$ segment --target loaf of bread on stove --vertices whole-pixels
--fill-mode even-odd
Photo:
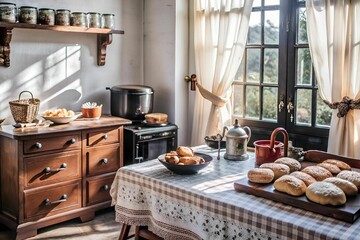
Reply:
[[[256,168],[249,170],[247,175],[250,182],[257,183],[271,183],[274,178],[274,173],[271,169],[263,168]]]
[[[168,115],[164,113],[150,113],[145,115],[145,119],[146,123],[155,124],[159,124],[166,123],[168,120]]]
[[[303,181],[293,176],[289,175],[285,175],[281,177],[274,182],[274,188],[278,191],[286,193],[293,196],[300,196],[304,194],[305,194],[307,186],[306,185]]]
[[[344,192],[338,187],[332,183],[331,183],[323,181],[321,182],[316,182],[307,187],[306,192],[306,196],[309,200],[322,205],[326,205],[328,204],[336,206],[337,205],[341,205],[346,203],[346,197]]]

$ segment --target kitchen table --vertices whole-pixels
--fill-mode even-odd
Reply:
[[[282,239],[359,239],[360,233],[360,220],[349,223],[270,200],[234,190],[234,181],[247,177],[247,171],[255,166],[254,153],[249,153],[250,159],[243,161],[230,161],[223,158],[224,151],[222,151],[220,160],[216,159],[217,151],[206,146],[199,146],[193,150],[210,155],[214,158],[208,166],[195,175],[178,175],[171,172],[167,169],[156,159],[142,163],[119,168],[111,188],[112,203],[115,207],[116,215],[116,221],[133,226],[148,226],[150,231],[166,239]]]

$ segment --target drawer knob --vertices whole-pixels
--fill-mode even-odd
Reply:
[[[109,186],[108,185],[104,185],[103,187],[104,191],[108,191],[109,190]]]
[[[40,142],[36,142],[35,145],[35,146],[37,149],[41,149],[42,148],[42,144]]]
[[[107,164],[108,163],[108,159],[106,158],[104,158],[100,161],[104,164]]]
[[[44,200],[44,203],[46,206],[59,203],[64,202],[68,201],[67,200],[67,194],[63,194],[59,200],[53,201],[51,202],[48,198]]]
[[[106,140],[108,139],[108,135],[106,134],[102,137]]]
[[[73,137],[70,141],[71,144],[75,144],[76,143],[76,139],[74,138]]]
[[[44,170],[45,173],[53,173],[61,171],[66,169],[67,168],[67,164],[65,163],[64,163],[59,167],[61,168],[51,169],[50,167],[46,167]]]

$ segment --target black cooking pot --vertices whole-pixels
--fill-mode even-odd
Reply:
[[[108,87],[105,89],[110,90],[111,94],[111,115],[126,118],[132,120],[145,120],[145,114],[151,113],[153,109],[153,105],[154,91],[151,87],[142,85],[118,85],[110,88]]]

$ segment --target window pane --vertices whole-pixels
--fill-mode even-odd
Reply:
[[[260,7],[261,5],[261,0],[254,0],[253,3],[253,7]]]
[[[307,35],[307,31],[306,20],[307,19],[306,12],[306,8],[299,8],[298,11],[298,19],[297,24],[298,22],[297,31],[297,42],[300,43],[308,43]]]
[[[264,87],[263,98],[263,120],[277,121],[277,104],[278,88],[274,87]]]
[[[279,11],[277,10],[273,11],[265,11],[264,28],[264,43],[267,44],[279,44]]]
[[[267,0],[265,1],[264,2],[265,7],[266,6],[275,5],[279,5],[279,0]]]
[[[275,48],[270,49],[269,48],[264,50],[264,77],[263,75],[264,80],[262,80],[266,83],[274,83],[274,84],[278,83],[278,58],[279,58],[278,54],[278,50],[279,49]]]
[[[249,82],[255,82],[259,83],[260,81],[260,49],[247,49],[246,62],[246,81]]]
[[[316,121],[316,125],[319,126],[330,126],[331,117],[332,115],[332,110],[323,102],[318,93],[317,98],[317,108]]]
[[[246,89],[246,104],[245,117],[248,118],[254,118],[259,119],[260,106],[259,103],[259,87],[247,86]]]
[[[299,85],[311,85],[312,83],[312,64],[311,60],[310,51],[308,48],[301,48],[297,49],[297,56],[296,75],[296,84]]]
[[[249,24],[248,35],[247,44],[261,44],[261,12],[259,11],[255,12],[252,12],[250,18]]]
[[[241,85],[234,85],[233,105],[234,107],[234,115],[236,115],[242,117],[243,117],[243,88],[245,88]]]
[[[240,65],[234,78],[235,81],[239,81],[243,82],[244,80],[244,74],[243,76],[244,72],[243,74],[244,60],[243,62],[244,57],[243,57]]]
[[[297,95],[296,100],[297,98],[296,105],[296,122],[297,124],[306,125],[311,125],[311,114],[312,94],[312,90],[304,89],[298,89],[296,92]]]

